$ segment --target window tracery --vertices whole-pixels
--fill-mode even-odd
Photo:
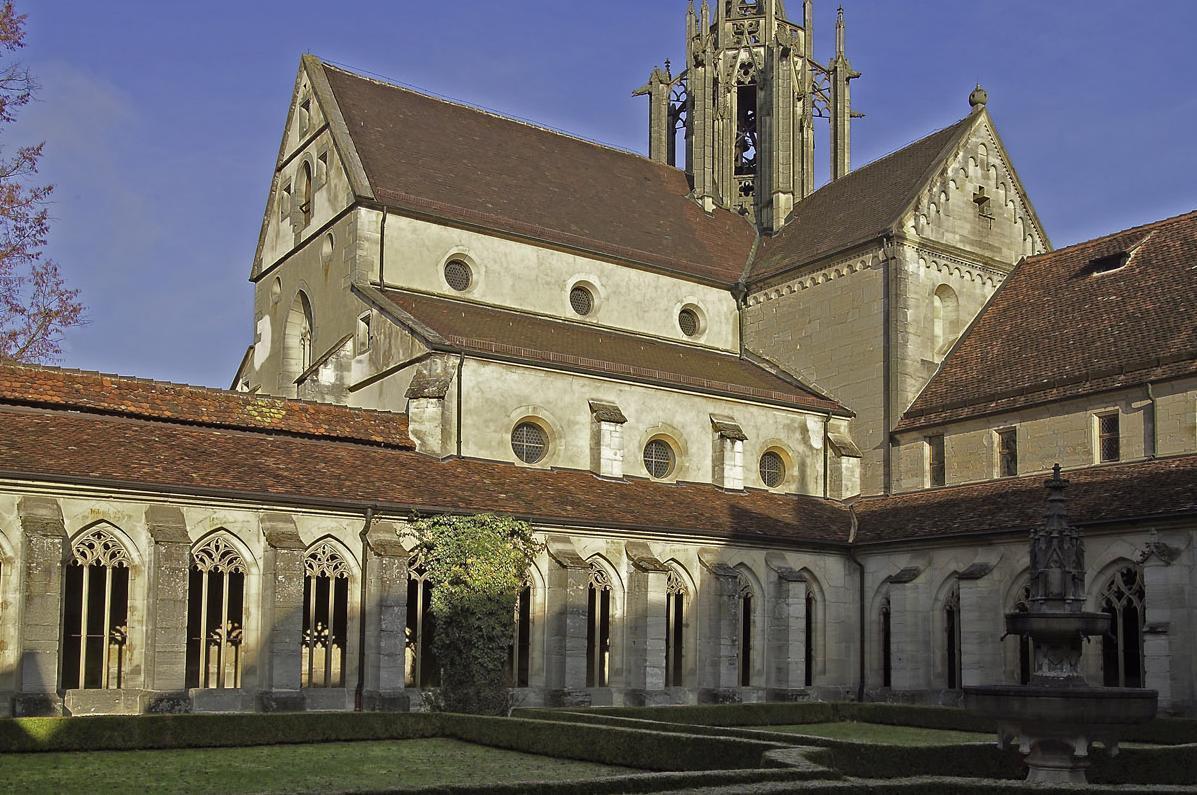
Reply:
[[[739,621],[740,639],[738,655],[739,684],[744,688],[752,685],[754,610],[754,598],[752,586],[746,577],[741,574],[738,580]]]
[[[241,687],[241,653],[244,640],[244,596],[246,564],[242,555],[225,536],[217,534],[192,550],[189,578],[188,638],[186,675],[188,688],[235,689]]]
[[[509,681],[513,687],[529,687],[532,613],[532,584],[529,578],[525,578],[514,608],[513,636],[509,651],[508,670]]]
[[[958,585],[954,585],[946,597],[943,608],[945,641],[945,655],[947,674],[947,689],[955,689],[961,687],[961,631],[960,608],[960,594]]]
[[[1142,568],[1138,566],[1127,566],[1114,574],[1102,590],[1100,600],[1100,610],[1110,615],[1110,627],[1103,639],[1102,652],[1104,685],[1108,687],[1144,687],[1144,670],[1143,629],[1145,621],[1145,587]]]
[[[71,558],[64,577],[65,601],[63,633],[62,685],[64,689],[118,689],[122,687],[127,661],[129,584],[131,556],[120,540],[103,527],[97,527],[76,539],[72,545]]]
[[[440,665],[435,653],[434,642],[436,627],[435,617],[431,610],[432,585],[428,578],[428,573],[418,554],[409,558],[408,569],[409,573],[408,588],[406,635],[406,686],[424,688],[438,687],[440,683]]]
[[[1018,640],[1019,657],[1018,662],[1018,683],[1025,685],[1029,683],[1033,669],[1033,640],[1027,635],[1019,635]],[[1030,609],[1031,587],[1028,581],[1019,591],[1016,601],[1012,606],[1010,612],[1027,613]]]
[[[684,582],[677,572],[670,570],[667,575],[666,592],[666,649],[665,682],[666,687],[679,687],[684,685],[684,671],[685,649],[684,639],[685,609],[689,594]]]
[[[304,599],[305,609],[302,634],[302,654],[301,687],[343,687],[344,683],[348,630],[348,599],[350,566],[338,548],[326,541],[309,550],[304,560]]]
[[[609,574],[596,563],[590,563],[588,591],[587,687],[605,687],[609,685],[611,641],[612,595],[612,582]]]

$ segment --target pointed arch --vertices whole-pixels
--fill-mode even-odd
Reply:
[[[67,689],[121,689],[127,666],[130,571],[136,563],[131,540],[114,524],[102,519],[87,526],[70,538],[64,577],[62,645],[62,688]]]
[[[436,626],[435,617],[431,611],[432,585],[419,553],[408,558],[408,589],[407,604],[405,682],[407,687],[420,688],[438,687],[440,683],[440,664],[435,652],[435,640]]]
[[[543,601],[545,582],[537,566],[533,562],[525,575],[523,585],[517,597],[514,607],[512,642],[509,646],[507,670],[510,686],[515,687],[529,687],[532,676],[532,662],[535,643],[534,632],[540,622],[537,619],[537,603]]]
[[[350,585],[357,571],[351,553],[336,539],[328,535],[310,545],[304,555],[304,610],[301,640],[301,687],[344,687],[350,634]]]
[[[748,565],[742,563],[735,567],[738,575],[738,614],[737,618],[738,634],[738,657],[737,661],[738,683],[741,687],[750,687],[759,683],[761,678],[758,671],[764,671],[759,659],[765,647],[764,636],[765,623],[763,612],[765,591],[760,580]]]
[[[960,321],[959,300],[955,290],[945,282],[936,287],[932,299],[932,325],[931,332],[933,356],[937,359],[941,358],[955,341],[960,332]]]
[[[245,548],[233,534],[219,527],[192,545],[189,572],[186,680],[189,688],[235,689],[240,687],[245,625],[245,581],[249,566]]]
[[[804,621],[804,687],[813,687],[817,677],[824,669],[826,645],[826,596],[819,577],[807,566],[799,570],[806,582]]]
[[[283,367],[284,377],[288,382],[280,386],[292,386],[297,380],[313,363],[314,316],[310,300],[305,290],[298,290],[288,313],[284,333]]]
[[[689,629],[693,623],[692,615],[697,593],[693,578],[685,567],[674,558],[665,563],[667,571],[665,612],[666,616],[665,687],[684,687],[691,678],[693,640]]]
[[[611,665],[613,649],[614,625],[622,592],[622,583],[614,566],[603,555],[593,555],[588,559],[589,577],[587,588],[587,687],[606,687],[610,685]]]
[[[889,581],[883,581],[875,590],[871,600],[869,614],[874,622],[873,635],[875,639],[875,649],[871,655],[874,681],[879,681],[882,688],[892,688],[892,652],[893,648],[892,625],[892,608]]]
[[[1145,683],[1145,660],[1143,638],[1145,622],[1146,588],[1142,565],[1128,561],[1107,575],[1097,592],[1098,610],[1110,616],[1110,625],[1102,640],[1102,664],[1104,685],[1108,687],[1143,687]]]

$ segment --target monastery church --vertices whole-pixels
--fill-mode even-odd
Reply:
[[[419,710],[438,683],[429,590],[409,529],[418,516],[496,512],[530,520],[545,545],[512,612],[509,679],[517,705],[656,704],[852,698],[956,704],[963,686],[1028,681],[1033,660],[1025,641],[1003,637],[1004,613],[1027,608],[1027,533],[1042,521],[1051,466],[1065,467],[1069,515],[1087,541],[1089,608],[1113,615],[1111,633],[1088,644],[1082,664],[1091,681],[1157,689],[1163,713],[1197,715],[1197,212],[1054,251],[977,86],[957,122],[860,168],[851,163],[852,82],[841,10],[831,62],[813,59],[812,0],[706,0],[685,12],[685,68],[655,68],[636,93],[649,106],[647,158],[344,70],[309,54],[300,60],[254,258],[252,338],[229,391],[14,363],[0,366],[0,714],[27,715],[256,710]],[[830,182],[815,186],[815,141],[830,160]]]

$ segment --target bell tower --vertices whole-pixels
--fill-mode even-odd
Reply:
[[[669,67],[654,69],[648,83],[634,93],[650,97],[650,158],[677,166],[677,133],[685,132],[685,168],[692,184],[692,197],[710,211],[719,206],[750,216],[766,233],[781,229],[796,203],[814,191],[814,117],[830,118],[832,126],[832,176],[837,179],[847,173],[849,158],[849,127],[852,117],[847,82],[860,76],[849,68],[843,48],[844,27],[842,9],[837,26],[837,55],[828,67],[812,59],[813,0],[804,0],[801,24],[788,20],[782,0],[715,0],[714,8],[705,0],[696,12],[692,0],[686,14],[686,70],[675,76]]]

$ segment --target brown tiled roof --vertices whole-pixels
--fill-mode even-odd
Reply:
[[[337,439],[387,447],[412,449],[406,415],[255,395],[97,373],[0,363],[0,405],[59,408],[82,412],[148,418],[192,425],[252,430],[316,438]]]
[[[1121,232],[1026,260],[1018,265],[953,350],[896,427],[906,430],[1197,373],[1197,216],[1196,212]],[[1097,259],[1135,250],[1125,267],[1105,273],[1093,273],[1093,264]]]
[[[398,209],[412,211],[643,264],[726,286],[738,281],[756,236],[750,222],[722,209],[708,215],[689,197],[690,187],[683,171],[638,156],[359,76],[325,65],[324,69],[377,200]]]
[[[561,320],[418,293],[390,290],[383,293],[391,302],[457,349],[643,381],[845,414],[849,412],[834,401],[739,356],[696,346],[667,342],[587,324]]]
[[[857,541],[863,544],[955,535],[1029,530],[1042,523],[1046,504],[1045,474],[863,499],[854,506],[858,521]],[[1197,454],[1173,458],[1088,468],[1064,473],[1071,483],[1066,493],[1070,520],[1079,527],[1145,518],[1161,519],[1171,516],[1197,516]]]
[[[799,203],[780,233],[762,239],[751,267],[749,281],[758,282],[783,271],[806,264],[878,237],[897,223],[945,157],[971,128],[979,114],[974,114],[953,125],[930,135],[827,184]]]
[[[500,512],[542,522],[685,533],[751,541],[792,542],[846,542],[850,526],[848,510],[834,501],[753,491],[732,494],[708,485],[667,485],[644,480],[609,481],[584,472],[537,470],[501,463],[453,459],[441,461],[408,451],[340,442],[71,412],[0,407],[0,477],[53,482],[74,482],[269,502],[272,498],[287,504],[365,508],[372,505],[386,512]],[[354,419],[358,412],[337,408]]]

